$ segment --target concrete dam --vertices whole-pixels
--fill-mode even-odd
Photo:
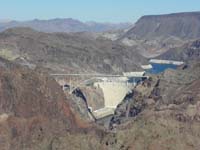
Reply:
[[[97,82],[96,84],[95,82],[95,87],[98,87],[102,89],[103,91],[105,103],[105,107],[116,108],[118,104],[123,100],[127,93],[131,92],[131,88],[129,88],[133,86],[130,85],[129,87],[127,83],[123,82]]]
[[[104,78],[103,81],[94,83],[94,86],[97,88],[101,88],[103,92],[104,96],[104,108],[102,108],[98,110],[93,111],[94,116],[98,119],[114,114],[114,112],[118,105],[124,100],[125,96],[131,92],[132,92],[132,90],[137,84],[137,83],[145,78],[149,78],[144,76],[145,74],[145,72],[131,72],[127,73],[123,73],[123,76],[121,77],[117,77],[109,79],[110,78]]]
[[[144,79],[148,78],[148,76],[145,76],[145,72],[144,71],[142,72],[126,72],[121,75],[102,75],[96,74],[98,75],[90,74],[83,74],[83,76],[89,76],[89,78],[98,80],[93,83],[93,87],[98,89],[98,88],[102,90],[103,91],[104,103],[104,107],[97,110],[93,110],[93,108],[88,103],[88,108],[89,108],[96,119],[104,118],[105,117],[114,114],[114,112],[117,106],[124,100],[125,96],[131,92],[133,88],[137,85],[137,83],[143,80]],[[66,74],[67,77],[68,76],[82,76],[82,74]],[[74,88],[72,89],[77,88],[81,85],[83,86],[84,84],[79,83],[79,85],[75,86],[69,85],[73,87]],[[65,87],[65,83],[63,81],[61,82],[58,81],[61,86]],[[64,76],[65,74],[56,74],[56,76]]]
[[[122,101],[129,92],[131,92],[133,85],[129,85],[125,82],[97,82],[96,84],[95,82],[95,87],[100,88],[102,89],[104,96],[104,108],[97,110],[93,111],[93,113],[96,118],[97,119],[114,114],[114,112],[116,108]]]
[[[66,85],[65,81],[59,80],[58,82],[63,88],[64,91],[66,87],[69,88],[70,94],[72,94],[72,91],[79,87],[84,86],[88,86],[88,81],[89,81],[91,87],[91,84],[94,88],[101,89],[102,91],[104,101],[104,105],[99,106],[99,108],[94,108],[92,104],[93,103],[88,103],[88,107],[96,119],[100,119],[110,115],[114,114],[115,110],[120,103],[124,100],[125,96],[131,92],[134,87],[141,81],[150,77],[144,75],[147,73],[143,71],[141,72],[126,72],[122,73],[122,75],[99,74],[92,74],[88,73],[84,74],[85,73],[79,74],[52,74],[52,76],[68,76],[68,78],[75,77],[82,78],[82,77],[86,78],[87,77],[88,79],[83,81],[79,81],[78,84],[71,84],[71,80],[69,81],[70,85]],[[167,64],[179,66],[184,64],[184,62],[171,60],[166,60],[152,59],[148,62],[150,62],[150,64],[141,66],[144,70],[153,69],[155,67],[151,64]]]

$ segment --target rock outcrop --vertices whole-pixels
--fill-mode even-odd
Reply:
[[[162,54],[162,55],[157,58],[161,59],[167,59],[172,60],[187,61],[185,62],[192,61],[199,61],[200,59],[200,40],[193,40],[195,41],[191,41],[187,43],[182,46],[170,49],[166,52]]]
[[[104,141],[108,147],[114,147],[114,149],[136,149],[141,150],[148,149],[153,150],[158,149],[185,149],[183,150],[192,149],[190,150],[197,149],[200,147],[199,141],[200,139],[199,125],[200,121],[200,105],[199,90],[200,86],[199,81],[199,64],[197,64],[184,70],[180,69],[174,71],[172,70],[168,70],[164,73],[156,77],[152,77],[152,80],[147,81],[146,84],[139,85],[135,90],[140,91],[140,92],[144,90],[143,94],[144,95],[140,94],[140,100],[135,96],[133,101],[130,97],[128,102],[126,99],[119,107],[116,111],[115,115],[111,121],[112,129],[114,133],[113,135],[110,134],[105,136]],[[142,110],[140,104],[144,104],[144,108]],[[135,112],[133,116],[130,115],[130,112]],[[136,110],[140,110],[138,114]],[[127,107],[129,106],[136,106],[134,107]],[[130,119],[124,119],[128,117]]]
[[[61,88],[56,82],[53,78],[49,77],[45,74],[42,74],[30,69],[19,66],[2,59],[0,59],[0,140],[1,150],[6,149],[4,150],[13,149],[11,150],[28,149],[47,149],[51,142],[54,138],[63,136],[69,133],[77,130],[81,128],[85,128],[89,125],[83,121],[82,122],[77,113],[73,112],[69,102],[70,100],[66,97]]]

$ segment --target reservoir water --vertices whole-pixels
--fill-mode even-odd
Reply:
[[[173,64],[165,64],[151,63],[152,67],[153,68],[145,71],[152,74],[158,74],[163,72],[167,69],[177,69],[178,66]]]

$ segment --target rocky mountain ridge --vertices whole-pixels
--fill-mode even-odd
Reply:
[[[0,23],[0,31],[3,31],[10,28],[19,27],[28,27],[38,31],[51,33],[56,32],[103,32],[113,30],[127,29],[128,28],[133,25],[130,23],[107,23],[89,22],[82,22],[78,20],[70,18],[63,18],[65,19],[60,18],[56,18],[56,19],[45,20],[33,19],[35,20],[25,21],[11,21]]]
[[[130,71],[135,69],[139,69],[141,63],[146,62],[146,59],[133,50],[127,47],[115,42],[109,40],[101,39],[94,39],[90,37],[83,35],[76,34],[56,33],[48,33],[38,32],[33,30],[29,28],[15,28],[13,29],[9,29],[4,32],[0,33],[0,55],[5,58],[10,60],[31,66],[39,65],[59,72],[69,71],[74,72],[95,72],[108,73],[115,72]]]
[[[200,12],[187,12],[185,13],[179,13],[160,15],[154,15],[144,16],[139,19],[132,28],[122,35],[119,39],[122,43],[135,49],[141,54],[146,57],[155,57],[160,55],[164,53],[170,49],[183,46],[185,44],[189,41],[192,40],[198,40],[200,37],[200,28],[199,30],[200,22]]]
[[[200,31],[199,27],[200,21],[200,12],[189,12],[187,13],[178,13],[162,15],[154,15],[144,16],[139,19],[136,23],[134,27],[127,32],[124,36],[128,37],[129,38],[144,39],[148,40],[154,38],[162,38],[162,37],[166,38],[171,36],[180,38],[181,39],[193,39],[200,38]]]

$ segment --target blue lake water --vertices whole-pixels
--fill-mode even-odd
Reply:
[[[158,74],[163,72],[167,69],[177,69],[177,65],[169,64],[163,64],[151,63],[151,64],[153,68],[145,71],[152,74]]]

